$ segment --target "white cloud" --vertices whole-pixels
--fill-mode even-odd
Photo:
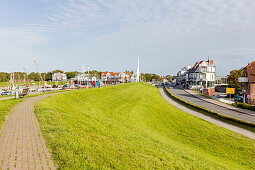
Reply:
[[[255,0],[249,0],[156,0],[62,0],[56,1],[46,0],[40,0],[51,7],[44,15],[48,18],[48,22],[44,24],[38,23],[27,23],[23,25],[12,28],[0,28],[0,45],[7,42],[10,46],[14,44],[38,45],[56,41],[71,42],[68,46],[75,49],[79,47],[81,54],[84,49],[104,49],[104,48],[116,50],[120,55],[122,49],[132,49],[137,52],[146,53],[158,49],[168,49],[162,56],[184,56],[188,59],[197,55],[201,56],[215,54],[219,56],[226,56],[227,58],[236,57],[236,52],[242,56],[255,54],[252,46],[255,41],[254,35],[255,17]],[[175,62],[183,62],[183,57],[177,57]],[[168,61],[172,60],[173,58],[168,59]],[[222,59],[218,58],[219,62]],[[60,53],[64,50],[58,52]]]

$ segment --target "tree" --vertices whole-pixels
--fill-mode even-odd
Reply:
[[[32,72],[28,75],[28,78],[35,81],[39,81],[39,78],[38,73]]]
[[[162,79],[159,75],[147,73],[143,75],[143,80],[147,82],[156,81],[162,81]]]
[[[89,72],[91,74],[89,75],[95,76],[99,78],[101,77],[101,72],[96,70],[93,70]]]
[[[72,71],[74,72],[65,72],[65,73],[67,77],[67,79],[74,78],[75,78],[75,76],[79,73],[76,71]]]
[[[243,76],[243,69],[239,69],[241,70],[233,70],[231,71],[229,76],[228,76],[227,80],[229,87],[234,88],[236,88],[234,89],[238,92],[242,92],[242,83],[238,82],[238,78]]]
[[[45,75],[45,80],[48,81],[52,80],[52,75],[53,73],[51,72],[47,72]]]
[[[0,72],[0,81],[3,82],[8,82],[10,78],[10,73]]]
[[[52,71],[52,73],[64,73],[64,71],[60,70],[56,70]]]
[[[172,76],[171,75],[167,75],[166,78],[168,81],[168,82],[172,82]]]

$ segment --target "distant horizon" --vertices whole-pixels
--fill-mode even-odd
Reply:
[[[190,65],[191,66],[193,67],[194,66],[196,62],[203,61],[201,60],[194,62],[194,64],[192,64],[184,65],[177,70],[176,69],[176,73],[172,74],[163,74],[152,72],[144,72],[140,71],[141,73],[145,73],[156,74],[162,76],[170,75],[172,76],[176,76],[177,72],[181,70],[183,68]],[[122,71],[118,70],[105,70],[93,68],[90,68],[90,72],[91,71],[95,70],[101,72],[107,72],[105,71],[112,72],[125,72],[126,70],[131,71],[132,71],[136,72],[136,68],[130,69],[128,69],[128,68]],[[63,69],[57,68],[51,70],[43,71],[39,71],[42,73],[53,72],[51,71],[60,70],[66,72],[78,72],[82,73],[83,65],[82,67],[76,70],[72,69],[74,70],[67,70],[67,71]],[[253,61],[249,62],[246,65],[239,68],[235,69],[234,68],[227,73],[228,74],[222,75],[217,73],[217,64],[216,67],[216,76],[226,76],[230,74],[230,71],[234,70],[238,70],[246,66],[250,63],[252,62]],[[0,71],[1,72],[10,73],[12,72],[24,72],[24,68],[23,67],[23,71],[22,70],[20,71]],[[28,73],[37,72],[36,68],[34,65],[34,70],[30,71],[25,71]],[[84,73],[88,71],[87,68],[84,72]],[[212,59],[210,58],[210,60],[214,60]],[[208,59],[204,59],[205,61]]]

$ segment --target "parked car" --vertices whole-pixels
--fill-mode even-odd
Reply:
[[[234,97],[234,101],[239,102],[239,103],[243,102],[243,97],[239,95],[235,95]]]
[[[58,85],[53,85],[52,88],[58,88]]]
[[[65,89],[70,87],[71,86],[67,83],[68,84],[63,85],[62,89]]]
[[[2,95],[11,95],[11,92],[6,91],[2,91],[1,94]]]
[[[79,84],[74,84],[74,87],[81,88],[81,85]]]

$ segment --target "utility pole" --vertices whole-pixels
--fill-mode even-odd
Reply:
[[[24,80],[24,84],[26,88],[27,85],[26,80],[26,73],[25,68],[23,68],[24,72],[23,76]]]

